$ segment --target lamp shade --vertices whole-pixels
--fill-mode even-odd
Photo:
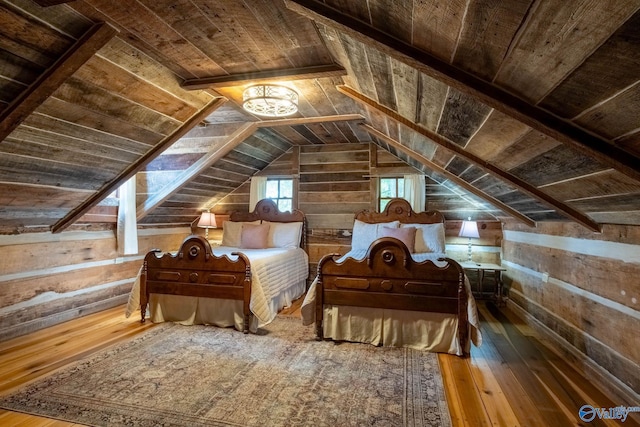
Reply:
[[[215,228],[217,227],[216,223],[215,214],[212,213],[208,211],[204,211],[206,212],[202,212],[201,216],[197,225],[198,227],[203,228]]]
[[[462,224],[459,235],[461,237],[476,238],[480,238],[479,234],[477,224],[476,222],[469,219],[462,222]]]

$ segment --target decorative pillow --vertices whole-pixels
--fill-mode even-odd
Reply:
[[[407,247],[411,253],[415,252],[415,240],[417,228],[413,227],[393,228],[386,227],[382,227],[380,235],[377,237],[390,237],[395,238],[403,242]]]
[[[285,248],[299,248],[302,235],[302,222],[292,222],[288,223],[272,222],[265,221],[263,224],[269,224],[268,247]]]
[[[247,249],[262,249],[267,248],[269,228],[270,228],[269,224],[261,224],[257,225],[244,223],[242,227],[240,247]]]
[[[431,252],[436,253],[445,253],[445,229],[443,223],[436,223],[434,224],[402,224],[400,228],[407,228],[414,227],[417,229],[415,239],[415,253],[427,253]]]
[[[225,246],[236,247],[240,247],[241,241],[241,236],[242,228],[243,224],[260,224],[259,219],[258,221],[248,222],[243,222],[225,221],[223,224],[223,230],[222,245]]]
[[[352,250],[364,250],[368,249],[372,242],[376,240],[379,236],[379,231],[382,227],[397,228],[399,225],[399,221],[388,222],[384,223],[374,223],[372,224],[363,222],[359,220],[355,220],[352,235]]]

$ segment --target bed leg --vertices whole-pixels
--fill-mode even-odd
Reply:
[[[248,314],[244,316],[244,320],[243,331],[244,334],[248,334],[249,332],[249,323],[250,317]]]
[[[323,328],[321,323],[317,322],[316,323],[316,341],[322,341],[323,339]]]
[[[144,324],[146,321],[146,310],[147,304],[143,304],[145,305],[141,305],[141,310],[140,308],[141,314],[141,321],[140,319],[141,324]]]

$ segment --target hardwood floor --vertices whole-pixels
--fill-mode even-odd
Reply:
[[[465,359],[450,355],[439,355],[453,426],[574,426],[578,425],[609,426],[640,426],[637,413],[631,416],[623,423],[618,420],[601,420],[597,418],[587,424],[579,420],[578,411],[582,405],[589,404],[597,408],[610,408],[622,405],[615,397],[606,395],[540,342],[536,334],[507,309],[498,309],[492,304],[479,302],[482,326],[483,344],[480,348],[472,347],[471,356]],[[149,322],[141,326],[138,317],[124,318],[122,306],[91,315],[5,342],[0,343],[0,395],[7,394],[28,383],[37,380],[90,354],[117,343],[128,340],[154,325]],[[0,409],[0,426],[79,426],[76,424],[7,411]],[[299,316],[299,300],[297,305],[280,313],[287,316]]]

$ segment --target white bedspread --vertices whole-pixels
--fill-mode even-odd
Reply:
[[[254,332],[260,326],[271,323],[281,308],[291,305],[292,301],[304,294],[308,275],[308,256],[303,249],[272,248],[266,249],[242,249],[220,246],[212,248],[215,256],[227,255],[232,259],[238,258],[230,254],[234,252],[242,252],[250,259],[252,279],[250,309],[253,315],[250,329]],[[242,330],[242,301],[170,295],[151,294],[149,305],[149,316],[152,322],[174,321],[184,324],[202,323],[228,327],[233,326]],[[131,290],[125,314],[127,317],[140,308],[139,290],[140,273]]]
[[[431,351],[461,355],[469,352],[470,342],[462,349],[457,338],[458,324],[457,316],[448,314],[345,306],[325,305],[323,312],[323,332],[325,337],[338,340],[369,343],[374,345],[391,346],[401,346]],[[467,311],[470,341],[478,348],[482,341],[476,303],[472,294],[468,278],[465,275],[465,282],[468,298]],[[303,325],[314,325],[316,312],[315,304],[317,277],[308,291],[302,306]],[[434,253],[418,253],[411,256],[416,261],[432,260],[437,266],[446,264],[436,260],[447,255]],[[361,259],[366,256],[367,250],[356,250],[348,253],[339,260],[349,257]]]

